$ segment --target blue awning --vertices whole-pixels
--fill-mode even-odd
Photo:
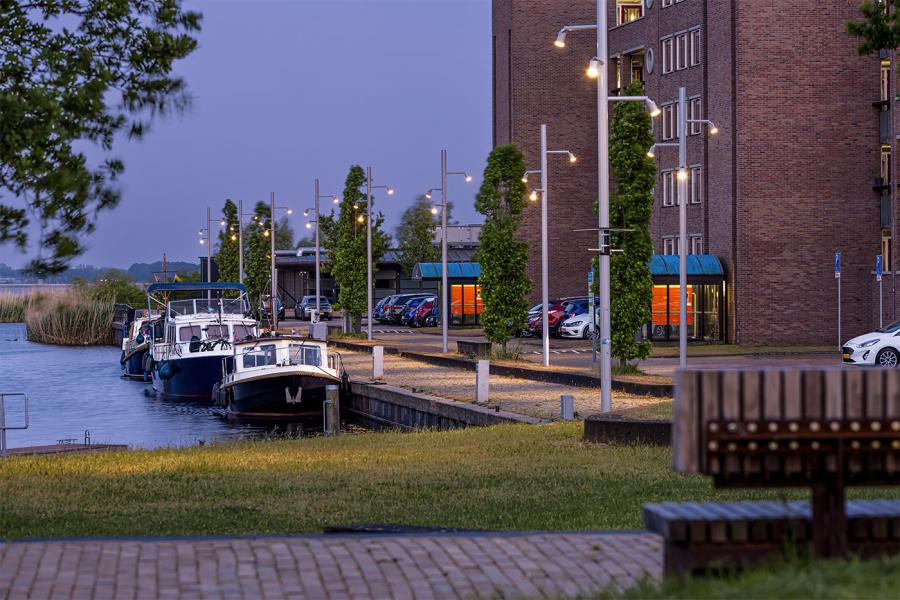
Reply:
[[[477,279],[481,273],[480,264],[476,262],[449,262],[447,275],[449,279]],[[427,263],[418,263],[413,267],[412,279],[417,280],[438,279],[442,277],[442,264],[439,262],[429,262]]]
[[[724,270],[718,258],[713,255],[688,255],[686,258],[687,276],[724,277]],[[652,276],[679,276],[680,257],[676,255],[653,255],[649,264]]]
[[[170,283],[155,283],[148,286],[147,293],[154,293],[160,291],[197,291],[234,290],[246,293],[246,288],[243,284],[234,282],[174,282]]]

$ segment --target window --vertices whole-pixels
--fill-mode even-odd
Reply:
[[[661,184],[662,206],[666,207],[675,205],[676,201],[675,172],[672,170],[661,171]]]
[[[880,172],[880,176],[882,180],[882,185],[888,186],[891,182],[891,146],[887,145],[883,145],[881,151]]]
[[[304,365],[321,367],[321,355],[320,348],[315,346],[296,344],[290,344],[290,351],[291,365]]]
[[[229,339],[228,326],[226,325],[209,325],[206,330],[207,335],[207,339],[211,340],[224,339]]]
[[[673,236],[668,236],[663,238],[663,255],[673,255],[677,254],[676,248],[677,246],[677,238]]]
[[[703,254],[703,242],[702,235],[691,235],[689,238],[690,250],[690,254],[694,255],[698,255]]]
[[[691,120],[698,120],[702,119],[701,101],[700,97],[689,98],[688,105],[688,118]],[[702,129],[702,123],[689,123],[689,135],[697,135],[701,133]]]
[[[675,36],[676,62],[675,66],[677,70],[682,70],[688,68],[689,40],[688,32],[686,32]]]
[[[661,40],[662,71],[664,75],[673,71],[674,61],[674,40],[671,36]]]
[[[670,103],[662,107],[662,140],[670,140],[678,136],[678,112],[677,105],[673,103]]]
[[[255,346],[245,348],[242,358],[242,362],[243,368],[249,368],[267,366],[276,364],[276,350],[274,344],[265,344],[267,345]]]
[[[689,184],[690,191],[689,192],[690,204],[701,204],[703,196],[702,166],[697,165],[690,168],[689,177],[690,177]]]
[[[665,8],[666,7],[672,6],[673,2],[673,0],[662,0],[661,3],[661,7]]]
[[[891,252],[892,254],[891,231],[888,229],[882,231],[881,249],[882,257],[883,272],[890,272],[891,268]]]
[[[234,336],[234,340],[239,341],[246,339],[254,335],[254,331],[252,326],[245,325],[241,324],[237,324],[233,326]]]
[[[643,0],[617,0],[617,25],[621,25],[638,19],[643,16]]]
[[[178,328],[179,342],[183,342],[190,341],[195,337],[200,340],[201,332],[201,326],[197,325],[195,326],[186,326]]]
[[[691,67],[700,65],[701,59],[701,30],[698,28],[689,32],[690,38],[690,65]]]
[[[643,66],[642,62],[638,56],[631,56],[631,81],[634,82],[636,81],[643,82]]]
[[[881,60],[881,80],[880,99],[883,103],[889,100],[890,80],[890,61],[886,60]]]

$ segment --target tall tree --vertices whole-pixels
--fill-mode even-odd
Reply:
[[[524,158],[521,151],[513,145],[497,146],[489,155],[484,174],[484,180],[476,199],[475,208],[486,217],[481,232],[478,255],[481,271],[479,280],[484,309],[480,317],[486,338],[490,341],[501,345],[505,354],[510,332],[524,329],[528,306],[525,298],[531,289],[531,282],[525,271],[528,253],[528,243],[515,237],[526,203],[525,197],[526,187],[521,179],[525,169]]]
[[[270,233],[271,223],[270,216],[271,212],[269,203],[260,201],[255,204],[253,216],[249,224],[245,227],[244,236],[244,244],[247,255],[245,259],[245,284],[248,290],[248,294],[252,302],[257,302],[261,294],[268,293],[271,276],[271,246]]]
[[[337,215],[332,211],[331,215],[320,219],[322,229],[320,240],[328,252],[328,261],[325,265],[326,271],[331,273],[339,289],[338,304],[352,324],[354,331],[359,332],[361,315],[367,310],[367,231],[366,226],[367,198],[360,189],[365,186],[366,176],[362,167],[355,165],[350,168]],[[388,246],[389,238],[382,230],[383,216],[378,212],[373,223],[372,238],[372,256],[376,266],[381,259]]]
[[[154,116],[184,109],[190,102],[182,79],[171,75],[175,61],[189,55],[198,45],[193,35],[200,30],[200,14],[182,10],[180,0],[0,0],[0,191],[0,243],[11,243],[25,252],[30,244],[37,247],[37,256],[30,261],[29,270],[40,275],[63,272],[71,259],[84,251],[82,237],[93,232],[99,212],[115,207],[121,197],[115,182],[124,169],[123,162],[111,154],[116,139],[142,137]],[[37,240],[29,240],[35,229],[40,232]],[[101,156],[99,160],[88,160],[88,153]]]
[[[883,49],[892,50],[900,46],[900,13],[896,9],[897,0],[863,0],[860,5],[860,13],[863,20],[846,22],[845,26],[847,31],[850,35],[862,39],[856,49],[860,55],[870,55]]]
[[[225,225],[218,235],[218,246],[215,256],[216,265],[218,270],[219,280],[227,282],[237,282],[240,278],[239,270],[240,266],[239,250],[240,246],[238,235],[240,226],[237,211],[237,207],[231,199],[225,201],[222,212]]]
[[[636,332],[651,319],[652,281],[649,265],[653,249],[649,228],[654,202],[653,190],[656,178],[656,163],[645,154],[653,143],[651,119],[640,102],[620,102],[615,106],[610,131],[609,153],[611,170],[616,182],[615,192],[610,195],[610,214],[618,216],[624,226],[632,231],[612,235],[613,246],[624,251],[611,256],[611,352],[623,366],[630,360],[648,358],[650,351],[650,341],[636,341]],[[641,82],[632,82],[624,91],[625,95],[634,96],[644,95]]]
[[[276,250],[294,249],[294,231],[287,216],[283,216],[282,218],[276,221],[275,229],[276,241]]]
[[[432,262],[438,259],[439,253],[434,241],[437,224],[435,216],[432,212],[432,203],[422,195],[415,199],[413,204],[404,211],[400,225],[397,229],[397,239],[400,252],[400,262],[403,272],[410,276],[415,264],[422,262]]]

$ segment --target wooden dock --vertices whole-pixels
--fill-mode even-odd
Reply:
[[[16,448],[8,448],[5,455],[0,455],[0,459],[6,456],[23,456],[44,455],[110,451],[127,450],[129,446],[122,444],[79,444],[57,444]]]

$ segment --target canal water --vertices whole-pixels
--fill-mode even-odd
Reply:
[[[30,428],[24,431],[12,430],[7,433],[8,448],[52,444],[64,439],[73,439],[81,443],[87,429],[94,443],[126,444],[138,448],[177,447],[239,439],[320,433],[321,429],[303,429],[300,424],[235,423],[225,418],[225,410],[205,403],[179,401],[155,396],[149,383],[122,379],[119,364],[120,350],[114,347],[65,347],[38,344],[26,341],[24,324],[0,324],[0,392],[25,392],[30,400]],[[21,424],[25,419],[19,399],[10,398],[7,402],[6,419],[8,426]]]

